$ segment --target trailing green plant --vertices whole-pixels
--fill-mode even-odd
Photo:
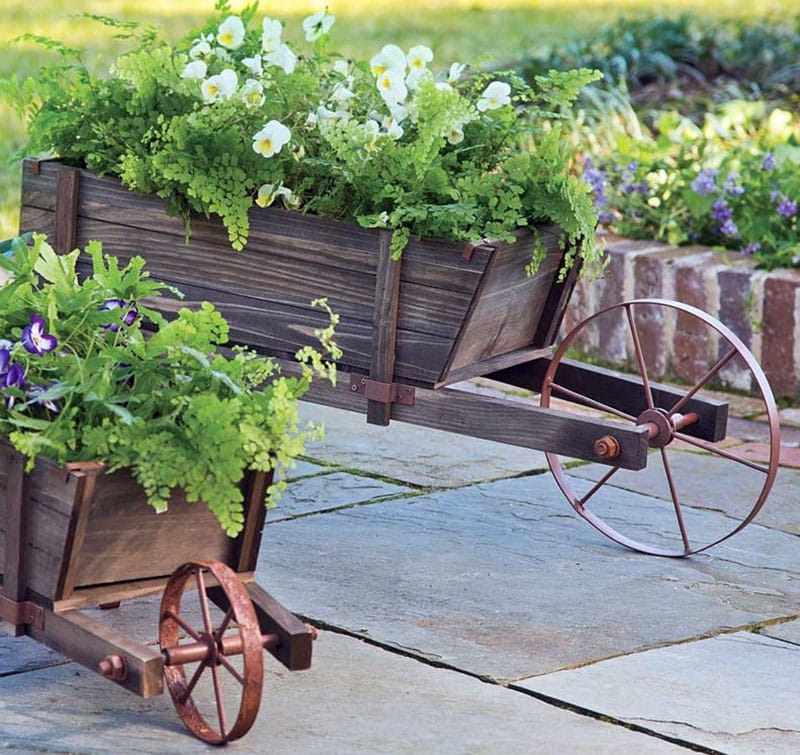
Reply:
[[[0,258],[0,269],[8,280],[0,288],[0,435],[27,457],[29,470],[40,455],[61,463],[95,459],[110,469],[129,468],[156,510],[164,510],[172,488],[184,488],[188,501],[204,501],[230,536],[239,532],[243,523],[243,502],[239,484],[246,469],[267,470],[285,468],[304,449],[304,442],[318,433],[315,427],[300,428],[296,404],[315,376],[333,379],[333,367],[324,354],[339,355],[332,339],[332,326],[320,333],[322,351],[306,348],[299,354],[299,376],[282,376],[276,362],[241,347],[222,354],[228,333],[227,321],[211,304],[205,303],[197,310],[182,309],[169,322],[152,308],[167,287],[150,279],[139,256],[121,268],[116,258],[104,255],[98,242],[88,244],[92,273],[78,278],[76,266],[80,251],[58,256],[40,234],[29,244],[18,238]],[[279,492],[280,484],[270,490],[273,497]]]
[[[663,114],[658,122],[656,135],[641,139],[620,138],[614,151],[585,158],[584,177],[590,183],[601,224],[623,235],[638,238],[656,238],[674,244],[696,243],[751,254],[765,269],[800,266],[800,125],[790,112],[780,109],[769,110],[764,103],[731,102],[715,113],[709,113],[702,128],[673,111]]]
[[[558,148],[563,135],[558,123],[584,86],[600,75],[588,70],[541,73],[528,83],[511,71],[487,73],[456,63],[435,73],[432,50],[420,44],[406,51],[388,44],[369,60],[349,60],[328,49],[334,17],[325,10],[303,20],[304,47],[283,42],[284,25],[267,17],[256,23],[257,4],[248,5],[237,16],[227,1],[218,0],[213,18],[173,47],[150,29],[140,30],[102,18],[93,17],[131,39],[135,48],[115,61],[105,76],[90,71],[77,51],[43,40],[61,58],[32,79],[5,81],[3,92],[28,119],[29,151],[53,153],[66,162],[120,177],[129,188],[163,197],[172,211],[188,218],[192,212],[222,217],[233,247],[240,250],[247,242],[249,209],[277,202],[300,211],[356,221],[364,226],[392,229],[392,251],[399,256],[411,235],[463,240],[491,237],[512,241],[516,230],[550,222],[562,227],[566,242],[585,240],[581,253],[590,263],[601,255],[593,241],[596,218],[586,184],[574,174],[571,151]]]

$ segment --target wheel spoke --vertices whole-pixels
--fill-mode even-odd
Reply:
[[[201,635],[191,626],[171,610],[164,613],[164,617],[173,620],[182,629],[195,640],[198,641],[201,639]]]
[[[214,639],[219,642],[227,629],[233,617],[233,607],[230,607],[227,612],[223,620],[219,626],[214,633]]]
[[[220,734],[224,742],[227,741],[228,729],[224,704],[224,698],[220,676],[218,667],[214,666],[211,670],[212,672],[213,682],[218,718],[220,726]]]
[[[723,357],[692,387],[690,391],[681,398],[669,411],[670,414],[678,413],[687,402],[715,375],[738,353],[735,349],[731,349],[728,354]]]
[[[663,465],[675,511],[679,529],[686,553],[691,552],[691,546],[683,517],[681,506],[668,458],[666,448],[660,448]]]
[[[635,417],[627,414],[609,405],[605,404],[584,396],[573,391],[558,384],[554,383],[551,386],[551,392],[557,392],[563,396],[571,399],[577,403],[611,414],[617,417],[628,421],[635,422]]]
[[[202,568],[197,568],[196,575],[198,593],[205,629],[208,634],[214,635],[214,629],[210,613],[210,609],[204,580]]]
[[[218,660],[241,685],[243,686],[245,682],[244,678],[240,672],[234,667],[226,656],[222,655],[218,655]]]
[[[615,473],[619,471],[620,467],[613,467],[583,496],[576,502],[582,507],[584,507],[586,503],[599,489],[603,487],[606,483]]]
[[[710,453],[741,464],[759,472],[766,474],[770,473],[769,467],[765,467],[743,457],[721,448],[707,441],[680,433],[676,433],[675,437],[686,443],[694,446]]]
[[[194,673],[191,679],[184,689],[182,696],[184,702],[190,698],[192,693],[202,674],[208,666],[206,662],[202,660]]]
[[[642,381],[648,408],[651,409],[655,408],[653,397],[643,353],[637,327],[634,321],[631,305],[626,305],[625,309],[628,322],[631,333],[639,371]]]

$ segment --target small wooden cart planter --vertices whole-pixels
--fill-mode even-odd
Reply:
[[[219,744],[241,737],[254,723],[262,696],[264,647],[291,670],[310,667],[312,632],[252,580],[265,516],[264,498],[270,475],[251,472],[242,483],[246,509],[245,527],[237,538],[227,537],[210,511],[201,504],[190,505],[176,493],[166,512],[156,515],[133,478],[123,472],[105,474],[102,466],[91,463],[63,467],[39,458],[32,472],[24,473],[25,458],[0,439],[0,565],[2,569],[0,621],[13,636],[28,635],[146,698],[162,693],[164,679],[179,714],[191,732],[208,743]],[[159,650],[136,641],[83,612],[85,608],[105,605],[163,591],[159,620]],[[201,678],[213,682],[214,710],[207,716],[192,697]],[[199,619],[186,609],[196,599],[199,603]],[[221,621],[212,622],[212,603],[221,610]],[[234,693],[222,686],[222,676],[233,682]],[[187,680],[186,670],[191,666],[196,672]]]
[[[128,191],[119,181],[47,161],[26,161],[23,172],[21,230],[48,232],[58,251],[68,251],[93,239],[102,240],[105,251],[123,258],[142,253],[154,277],[181,288],[189,305],[208,299],[218,306],[231,325],[231,339],[287,361],[301,345],[314,343],[314,330],[326,324],[325,316],[309,303],[323,296],[340,317],[336,339],[344,350],[337,387],[315,384],[306,399],[363,413],[372,424],[388,424],[393,419],[545,451],[557,482],[575,510],[606,536],[630,548],[659,555],[684,556],[707,549],[744,528],[762,508],[776,476],[780,449],[778,415],[770,387],[755,358],[732,331],[696,308],[670,300],[641,300],[612,305],[575,328],[553,351],[577,273],[576,265],[563,281],[559,276],[565,254],[557,228],[537,229],[547,253],[534,276],[524,273],[537,237],[521,233],[513,245],[491,241],[463,245],[428,239],[412,240],[399,261],[390,259],[388,232],[271,208],[250,212],[250,242],[242,254],[231,251],[221,223],[193,218],[189,244],[183,222],[167,215],[160,199]],[[708,494],[681,476],[667,453],[678,444],[713,453],[717,459],[753,474],[754,480],[722,521],[720,532],[690,536],[689,508],[725,509],[726,500],[709,502]],[[617,471],[645,469],[650,457],[664,466],[665,500],[673,512],[666,527],[673,540],[645,524],[642,535],[622,533],[626,526],[601,498],[616,495]],[[725,447],[729,404],[706,390],[736,363],[739,377],[760,399],[768,429],[766,458],[758,462]],[[626,322],[635,378],[570,360],[568,352],[587,324],[609,317]],[[694,375],[684,389],[654,384],[649,378],[650,367],[664,356],[642,344],[642,331],[671,327],[682,332]],[[539,406],[471,393],[453,384],[479,376],[542,394]],[[596,481],[582,486],[567,472],[564,458],[605,464],[608,471]],[[680,487],[690,485],[688,502]],[[588,416],[587,406],[602,416]]]

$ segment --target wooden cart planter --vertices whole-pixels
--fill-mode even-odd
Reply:
[[[190,505],[176,492],[166,512],[156,515],[137,483],[123,471],[106,475],[102,466],[91,463],[61,467],[45,459],[38,459],[32,472],[24,473],[25,458],[0,438],[0,565],[2,572],[0,615],[4,628],[15,636],[27,634],[146,698],[162,692],[164,678],[180,715],[193,733],[208,742],[219,743],[241,737],[253,724],[260,705],[263,673],[261,663],[264,647],[291,670],[310,667],[312,638],[309,629],[256,584],[253,578],[265,515],[264,498],[270,475],[250,472],[242,483],[246,509],[245,527],[237,538],[226,537],[214,515],[202,504]],[[183,667],[198,661],[215,676],[231,665],[233,657],[241,655],[244,668],[239,674],[241,699],[233,723],[221,716],[217,725],[209,724],[196,707]],[[110,605],[164,590],[159,621],[160,650],[135,641],[81,611],[88,607]],[[230,614],[217,636],[209,626],[193,630],[180,604],[184,591],[196,583],[198,600],[209,599]],[[190,633],[189,642],[179,642],[179,630]]]
[[[400,260],[391,260],[389,233],[274,209],[252,211],[249,248],[243,253],[232,252],[221,224],[196,217],[188,244],[183,223],[166,215],[161,201],[127,191],[118,181],[49,162],[26,161],[23,173],[21,231],[46,232],[61,252],[97,239],[107,252],[122,258],[143,253],[153,277],[178,286],[187,296],[174,307],[210,300],[218,306],[231,325],[231,339],[283,360],[288,372],[297,348],[315,341],[313,331],[328,322],[309,302],[323,296],[340,318],[336,339],[344,351],[337,385],[314,384],[305,399],[366,414],[368,422],[387,425],[392,419],[545,451],[556,481],[577,513],[610,538],[638,551],[668,556],[687,556],[721,542],[746,526],[763,506],[778,471],[779,419],[768,381],[749,351],[729,329],[693,307],[666,300],[639,300],[610,306],[580,325],[553,350],[577,271],[560,280],[563,256],[558,229],[538,229],[547,253],[535,276],[525,275],[535,238],[521,233],[515,245],[487,241],[466,245],[430,240],[412,241]],[[722,461],[745,466],[757,477],[755,501],[723,522],[722,532],[706,540],[691,537],[679,472],[673,471],[667,451],[675,441],[716,454]],[[619,470],[643,470],[651,458],[662,461],[668,490],[658,508],[674,509],[672,544],[648,528],[646,541],[621,532],[628,525],[598,503],[601,495],[617,493],[612,481]],[[729,405],[704,390],[735,359],[744,365],[762,398],[769,429],[768,460],[757,463],[725,448]],[[659,327],[670,320],[700,343],[715,343],[715,355],[700,381],[682,388],[653,384],[648,377],[649,354],[638,337],[640,327]],[[568,360],[570,345],[586,323],[608,316],[626,321],[640,372],[633,377]],[[541,393],[540,405],[478,394],[454,383],[478,376]],[[598,481],[579,486],[561,457],[600,463],[607,470]],[[71,596],[44,591],[44,610],[61,620],[84,588],[68,580]],[[246,572],[256,539],[218,558]],[[308,642],[308,634],[287,619],[292,641]],[[94,600],[108,588],[92,588],[77,602]],[[34,636],[49,639],[26,618],[25,628]],[[18,578],[8,598],[21,601]],[[262,635],[285,631],[261,625]],[[694,337],[703,328],[711,334],[705,340]],[[96,631],[91,626],[78,632],[87,637]],[[282,634],[278,650],[287,646]]]

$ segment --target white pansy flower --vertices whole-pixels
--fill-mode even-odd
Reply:
[[[241,94],[244,99],[246,104],[250,107],[259,107],[264,103],[265,99],[263,92],[263,86],[260,82],[250,78],[241,89]]]
[[[390,137],[398,141],[404,135],[404,130],[396,118],[392,115],[388,115],[383,118],[382,122],[382,126]]]
[[[485,89],[477,103],[478,110],[482,112],[497,109],[511,102],[510,94],[512,89],[507,82],[493,81]]]
[[[195,59],[211,54],[211,43],[213,40],[213,35],[202,35],[193,41],[193,45],[189,52],[190,58]]]
[[[265,53],[274,52],[281,46],[281,37],[283,28],[282,24],[279,20],[275,20],[268,18],[264,18],[262,24],[262,48]]]
[[[309,130],[314,128],[317,125],[319,118],[316,112],[311,111],[308,114],[306,119],[304,123],[304,127]]]
[[[460,143],[464,140],[463,123],[454,123],[445,134],[447,140],[452,146]]]
[[[283,44],[274,52],[267,54],[264,59],[268,63],[282,68],[288,76],[296,69],[297,58],[291,50],[286,44]]]
[[[436,89],[442,91],[453,91],[453,87],[447,82],[436,82]]]
[[[387,70],[378,76],[377,83],[377,87],[380,94],[385,103],[390,106],[402,103],[406,98],[408,93],[406,85],[402,74],[391,70]]]
[[[377,77],[387,71],[391,71],[405,75],[406,65],[406,57],[401,48],[396,45],[389,44],[384,46],[379,53],[370,60],[370,67],[372,74]]]
[[[241,63],[246,67],[251,77],[260,77],[263,73],[262,59],[260,54],[256,54],[253,58],[244,58]]]
[[[316,114],[319,122],[324,123],[330,123],[339,121],[346,122],[349,120],[349,112],[341,110],[334,111],[322,105],[317,108]]]
[[[346,109],[349,105],[350,100],[356,95],[342,83],[335,84],[335,86],[331,95],[331,99],[341,107]]]
[[[255,201],[258,206],[264,208],[271,206],[278,197],[282,198],[284,205],[291,208],[296,208],[299,204],[299,200],[290,189],[280,184],[277,188],[272,184],[264,184],[259,188],[257,197]]]
[[[327,12],[327,9],[316,13],[304,19],[302,23],[302,27],[305,33],[306,41],[313,42],[320,38],[324,34],[328,33],[336,18]]]
[[[194,60],[186,65],[181,73],[181,77],[187,79],[204,79],[207,73],[207,64],[201,60]]]
[[[418,45],[409,49],[407,56],[406,55],[408,67],[412,70],[420,70],[425,68],[433,59],[433,53],[431,49],[424,45]]]
[[[449,69],[447,81],[451,83],[455,83],[459,80],[463,73],[466,68],[466,65],[456,62],[451,64]]]
[[[271,120],[259,131],[253,135],[253,150],[265,157],[270,157],[278,153],[284,145],[288,143],[291,137],[291,133],[288,127],[276,120]]]
[[[219,44],[228,49],[234,50],[241,46],[244,40],[245,34],[245,28],[241,19],[236,16],[229,16],[220,24],[216,38]]]
[[[201,90],[204,100],[209,103],[230,99],[236,91],[238,84],[238,78],[235,72],[229,69],[225,69],[220,74],[207,78],[201,85]]]

